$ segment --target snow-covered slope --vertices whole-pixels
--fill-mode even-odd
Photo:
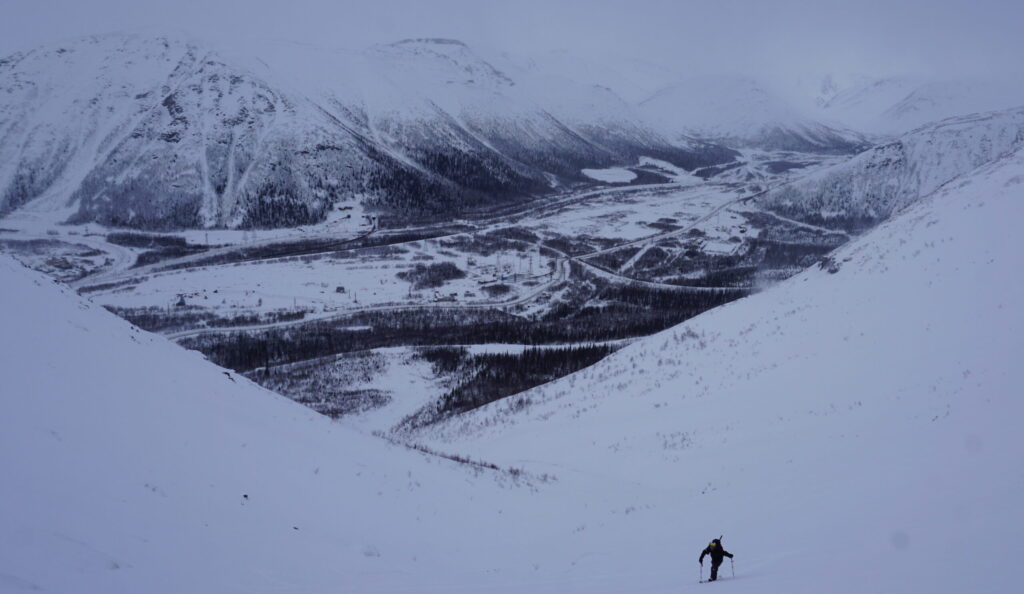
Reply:
[[[768,291],[727,305],[624,349],[591,368],[453,422],[430,437],[436,443],[500,460],[616,483],[647,485],[644,493],[627,511],[635,528],[621,538],[630,543],[661,537],[666,523],[677,538],[643,566],[677,565],[681,581],[696,580],[700,542],[725,533],[725,547],[735,553],[736,581],[721,584],[731,592],[842,593],[884,592],[1000,593],[1020,589],[1013,567],[1022,550],[1018,533],[1024,522],[1024,472],[1019,461],[1024,442],[1017,425],[1024,410],[1024,371],[1018,363],[1024,350],[1024,285],[1015,273],[1024,268],[1019,227],[1024,214],[1024,151],[1019,150],[963,177],[837,252],[838,272],[814,268]],[[622,567],[610,554],[604,571],[614,576]],[[594,542],[591,549],[612,552],[616,547]],[[679,556],[675,544],[683,542],[689,547]]]
[[[692,78],[664,88],[639,104],[651,122],[657,122],[673,132],[721,142],[733,146],[811,152],[844,153],[856,152],[868,145],[863,136],[853,131],[829,126],[802,116],[790,105],[762,84],[751,79],[725,76],[706,76]]]
[[[0,213],[31,203],[34,210],[117,225],[144,227],[278,226],[322,220],[338,202],[360,200],[403,217],[442,213],[549,192],[553,184],[584,180],[580,168],[634,163],[643,154],[689,167],[730,160],[733,154],[718,148],[669,142],[631,113],[623,101],[594,86],[583,88],[564,80],[515,80],[457,41],[438,39],[408,40],[359,52],[330,51],[297,44],[271,43],[219,48],[195,41],[121,34],[92,37],[11,56],[0,62]]]
[[[951,117],[1016,107],[1024,104],[1024,83],[1010,79],[1004,80],[931,80],[908,77],[862,78],[836,91],[820,103],[820,117],[872,134],[893,135],[902,134],[920,126]]]
[[[550,563],[564,573],[580,552],[570,549],[559,551],[545,541],[556,533],[563,544],[581,518],[577,513],[561,518],[560,510],[571,509],[575,495],[530,475],[484,469],[414,452],[352,431],[209,363],[198,354],[141,331],[6,257],[0,257],[0,325],[6,336],[0,348],[0,503],[0,591],[197,593],[320,592],[472,592],[472,584],[504,584],[506,592],[535,591],[536,567]]]
[[[771,192],[759,199],[767,207],[792,216],[810,221],[849,224],[856,228],[882,220],[953,179],[1024,145],[1024,108],[953,118],[915,130],[894,141],[861,153],[852,159]]]

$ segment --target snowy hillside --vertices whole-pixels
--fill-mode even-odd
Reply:
[[[836,88],[820,102],[820,117],[872,134],[899,135],[918,127],[950,117],[1017,107],[1024,104],[1024,84],[1013,80],[932,80],[907,77],[876,78],[862,77],[840,88]]]
[[[785,186],[759,199],[766,207],[806,221],[859,228],[883,220],[923,195],[927,195],[953,179],[1024,145],[1024,108],[948,119],[942,122],[920,128],[892,142],[876,147],[832,168],[820,171],[796,183]]]
[[[0,59],[0,178],[0,214],[24,206],[63,219],[147,228],[283,226],[322,221],[335,206],[359,201],[399,217],[434,215],[516,200],[551,191],[554,185],[586,180],[579,169],[636,163],[640,155],[660,158],[686,168],[731,160],[733,154],[716,147],[668,142],[605,89],[579,86],[564,79],[514,80],[460,42],[440,39],[408,40],[359,52],[332,51],[283,42],[220,48],[196,41],[119,34],[91,37]]]
[[[581,553],[575,545],[559,550],[553,536],[564,545],[586,514],[573,511],[577,495],[551,479],[524,472],[486,468],[426,455],[354,432],[203,360],[200,355],[141,331],[8,258],[1,257],[0,280],[4,287],[0,321],[6,335],[0,355],[4,395],[0,408],[0,591],[197,593],[320,592],[475,592],[473,584],[492,584],[495,592],[565,591],[557,585]],[[636,496],[627,489],[611,486],[616,508]]]
[[[863,136],[850,130],[827,126],[800,115],[793,107],[762,84],[752,79],[723,76],[706,76],[692,78],[662,89],[642,102],[639,107],[652,122],[656,122],[675,133],[722,142],[731,146],[753,147],[762,149],[834,153],[853,153],[869,145]]]
[[[1024,151],[1018,150],[948,186],[835,254],[838,272],[814,268],[764,293],[730,304],[620,351],[590,369],[481,410],[438,431],[427,441],[507,463],[524,463],[580,479],[646,485],[645,493],[626,510],[636,528],[613,544],[590,542],[590,549],[606,554],[604,574],[615,575],[628,564],[616,555],[620,549],[661,535],[667,523],[676,538],[643,564],[651,567],[677,566],[681,581],[696,580],[700,540],[725,534],[724,546],[735,554],[736,581],[721,584],[731,592],[1006,592],[1018,589],[1012,568],[1022,549],[1017,532],[1024,523],[1024,476],[1018,462],[1023,443],[1016,421],[1024,411],[1024,378],[1018,362],[1024,350],[1024,286],[1014,273],[1024,267],[1018,224],[1024,214]],[[680,556],[676,543],[689,543]]]

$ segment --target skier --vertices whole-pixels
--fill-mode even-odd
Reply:
[[[709,555],[711,559],[711,572],[709,581],[716,581],[718,569],[725,557],[733,558],[734,555],[724,550],[719,539],[714,539],[702,552],[699,558],[699,562],[702,566],[705,555]]]

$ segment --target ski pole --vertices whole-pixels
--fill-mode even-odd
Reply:
[[[731,557],[730,559],[732,574],[733,579],[735,576],[734,561]]]
[[[702,563],[699,564],[700,568],[700,574],[699,581],[702,582],[703,582],[703,574],[702,569],[703,571],[703,567]]]

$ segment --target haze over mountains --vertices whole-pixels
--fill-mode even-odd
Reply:
[[[909,76],[880,78],[861,77],[846,86],[833,86],[833,91],[820,96],[821,117],[842,122],[858,130],[877,135],[889,136],[909,131],[922,125],[955,116],[1006,109],[1020,106],[1024,90],[1024,82],[1013,77],[990,79],[974,77],[934,79]],[[822,85],[827,86],[832,79],[826,78]]]
[[[752,147],[761,149],[829,153],[855,153],[869,145],[863,134],[846,129],[829,126],[801,115],[791,106],[753,79],[723,76],[706,76],[690,79],[662,89],[642,102],[640,106],[652,122],[660,122],[665,129],[674,130],[678,134],[714,139],[731,146]]]

